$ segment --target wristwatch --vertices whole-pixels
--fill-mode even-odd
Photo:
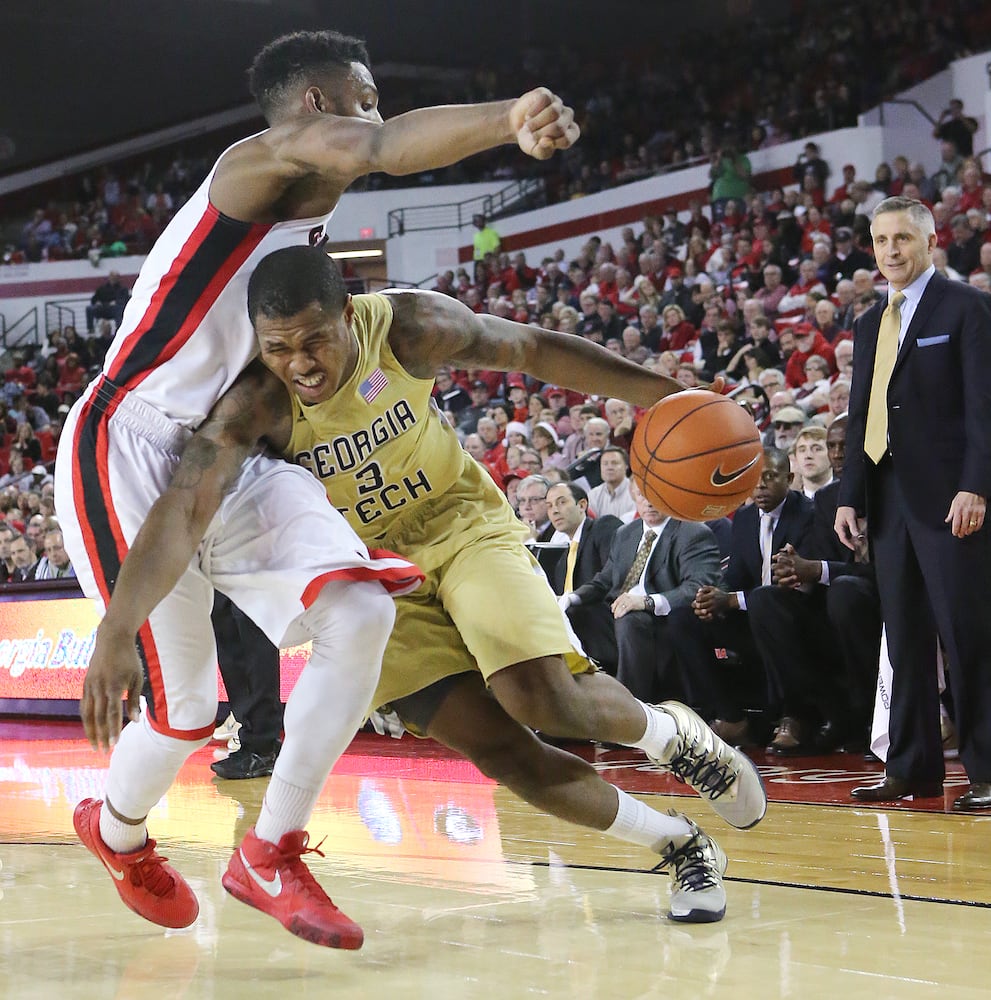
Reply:
[[[655,605],[655,601],[651,595],[645,595],[644,600],[644,610],[650,614],[654,614]]]

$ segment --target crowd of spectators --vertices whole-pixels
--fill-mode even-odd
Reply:
[[[931,207],[937,220],[936,267],[953,280],[968,281],[991,294],[991,192],[975,159],[960,155],[943,137],[941,165],[929,177],[922,165],[899,158],[877,170],[874,181],[858,180],[851,167],[825,164],[815,143],[809,142],[796,162],[794,187],[693,207],[687,219],[672,211],[625,229],[615,244],[593,237],[571,260],[561,251],[531,263],[524,253],[488,253],[470,267],[438,274],[434,290],[457,297],[470,308],[596,342],[632,361],[673,377],[687,387],[705,385],[722,376],[731,395],[750,411],[769,451],[769,466],[783,460],[782,496],[796,494],[795,532],[789,543],[806,573],[837,554],[812,532],[814,498],[840,474],[852,372],[853,322],[883,294],[884,283],[874,265],[868,215],[879,199],[896,193],[918,198]],[[570,483],[581,491],[562,501],[590,517],[630,523],[640,515],[629,489],[628,450],[640,413],[622,400],[587,397],[559,385],[541,384],[522,374],[445,368],[437,372],[436,401],[467,449],[506,492],[546,564],[568,550],[568,532],[556,531],[545,500],[555,483]],[[810,614],[817,648],[835,652],[833,682],[818,700],[792,688],[788,704],[762,705],[762,692],[789,685],[772,652],[755,640],[743,644],[758,664],[746,703],[773,714],[772,749],[783,754],[866,746],[872,679],[861,669],[848,685],[841,677],[841,642],[823,599],[789,611],[788,621]],[[728,738],[745,741],[758,735],[738,710],[736,719],[709,715]],[[751,630],[773,604],[758,594],[744,624]],[[653,692],[653,697],[692,696],[690,683]],[[779,585],[770,578],[751,581],[756,588]],[[722,556],[732,558],[723,530]],[[801,658],[791,649],[791,670]],[[814,588],[820,577],[801,581]],[[682,625],[672,635],[692,633]]]
[[[588,55],[564,47],[528,49],[519,59],[501,49],[499,63],[465,72],[460,86],[447,74],[442,85],[426,77],[397,89],[405,103],[383,108],[389,116],[423,104],[490,100],[550,81],[575,108],[582,130],[582,141],[562,155],[539,164],[526,163],[527,173],[543,172],[550,201],[585,195],[683,165],[712,161],[715,203],[745,194],[747,151],[855,124],[858,113],[945,67],[953,59],[991,46],[991,11],[974,0],[947,5],[930,0],[895,0],[880,20],[852,0],[833,5],[803,4],[784,20],[753,19],[745,44],[734,32],[717,30],[668,39],[664,55],[631,42],[623,52]],[[194,142],[183,148],[102,167],[99,171],[64,178],[40,193],[28,219],[5,218],[4,263],[145,253],[169,219],[195,189],[222,148],[215,136]],[[412,179],[375,175],[364,182],[373,187],[518,178],[521,160],[509,147]],[[954,132],[953,121],[936,123]]]

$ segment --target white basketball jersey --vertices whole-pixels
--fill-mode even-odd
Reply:
[[[200,424],[221,395],[258,352],[247,310],[247,285],[253,269],[264,256],[284,246],[314,244],[321,239],[330,216],[269,224],[244,223],[224,216],[209,202],[209,189],[218,164],[172,220],[149,253],[136,280],[120,326],[104,363],[103,372],[117,387],[130,391],[177,423],[193,429]]]

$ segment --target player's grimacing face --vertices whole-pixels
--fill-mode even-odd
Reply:
[[[352,373],[357,359],[357,344],[350,328],[353,306],[350,299],[339,317],[329,317],[316,301],[290,317],[272,317],[261,313],[256,317],[255,328],[259,344],[261,362],[290,389],[303,405],[311,405],[325,401],[334,395]]]

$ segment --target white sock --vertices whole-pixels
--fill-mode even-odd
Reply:
[[[111,757],[104,799],[121,815],[133,819],[144,818],[167,792],[186,759],[197,749],[208,742],[208,738],[195,741],[180,740],[152,730],[147,716],[143,714],[139,721],[125,726]],[[105,844],[119,854],[139,849],[148,837],[144,822],[136,825],[124,823],[115,818],[105,804],[101,809],[100,832]]]
[[[666,712],[645,703],[638,702],[646,715],[646,727],[643,736],[637,741],[629,745],[643,750],[652,757],[665,761],[669,759],[668,746],[677,734],[677,727],[674,718]]]
[[[680,815],[672,816],[658,812],[617,788],[619,800],[617,814],[612,824],[605,832],[619,839],[646,847],[656,852],[665,844],[673,838],[689,837],[691,829],[686,819]]]
[[[254,830],[257,837],[277,844],[287,832],[305,829],[331,769],[352,740],[372,700],[380,672],[382,657],[395,617],[394,602],[378,582],[332,583],[325,585],[316,601],[297,621],[300,630],[312,636],[311,656],[295,685],[284,712],[285,738]]]
[[[255,826],[255,833],[259,838],[277,844],[286,833],[297,830],[304,829],[308,822],[321,789],[309,789],[294,785],[274,773],[265,794],[260,815]]]
[[[144,822],[137,824],[127,824],[116,818],[109,810],[105,801],[100,810],[100,819],[99,826],[101,838],[106,846],[116,853],[129,853],[139,850],[147,842],[147,828]]]

